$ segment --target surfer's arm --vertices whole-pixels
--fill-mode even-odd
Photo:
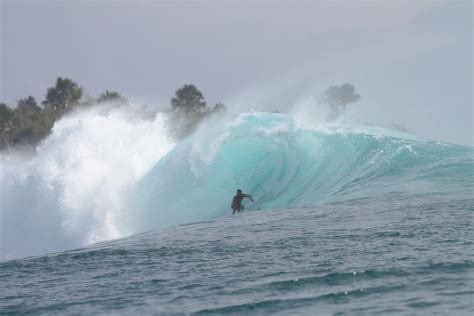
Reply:
[[[252,197],[248,194],[243,194],[243,196],[248,198],[253,202],[254,201]]]

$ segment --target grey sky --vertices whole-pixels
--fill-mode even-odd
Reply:
[[[194,83],[202,90],[211,105],[221,101],[231,108],[250,108],[285,111],[293,105],[318,95],[329,85],[351,82],[362,96],[361,102],[353,106],[350,114],[355,120],[381,126],[402,125],[415,134],[444,141],[473,145],[472,58],[472,3],[468,1],[435,2],[421,1],[310,1],[306,2],[280,1],[211,2],[107,1],[15,1],[1,0],[1,43],[0,101],[13,105],[17,99],[31,95],[41,101],[47,88],[53,85],[57,76],[66,76],[81,84],[89,95],[95,96],[106,89],[118,91],[132,100],[165,105],[176,89],[185,83]]]

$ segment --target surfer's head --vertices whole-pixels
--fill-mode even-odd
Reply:
[[[241,195],[242,194],[242,190],[240,189],[237,190],[237,195]]]

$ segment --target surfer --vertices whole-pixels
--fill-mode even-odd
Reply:
[[[236,194],[233,198],[233,200],[231,206],[233,213],[231,214],[235,214],[236,211],[240,213],[240,212],[244,210],[244,206],[241,203],[244,198],[249,198],[252,202],[254,201],[252,197],[250,195],[242,193],[242,190],[238,189]]]

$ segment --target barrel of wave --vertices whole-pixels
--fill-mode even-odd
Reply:
[[[136,193],[139,212],[143,221],[137,224],[143,229],[166,226],[208,219],[230,213],[230,203],[236,189],[240,188],[254,197],[256,202],[248,205],[247,211],[297,207],[328,201],[336,201],[341,199],[366,197],[377,190],[389,192],[393,186],[405,184],[430,157],[418,154],[427,152],[426,148],[435,145],[407,136],[380,129],[345,127],[333,127],[322,131],[297,128],[291,116],[268,113],[251,113],[227,120],[217,119],[206,124],[190,138],[180,144],[164,158],[160,160],[142,181]]]

